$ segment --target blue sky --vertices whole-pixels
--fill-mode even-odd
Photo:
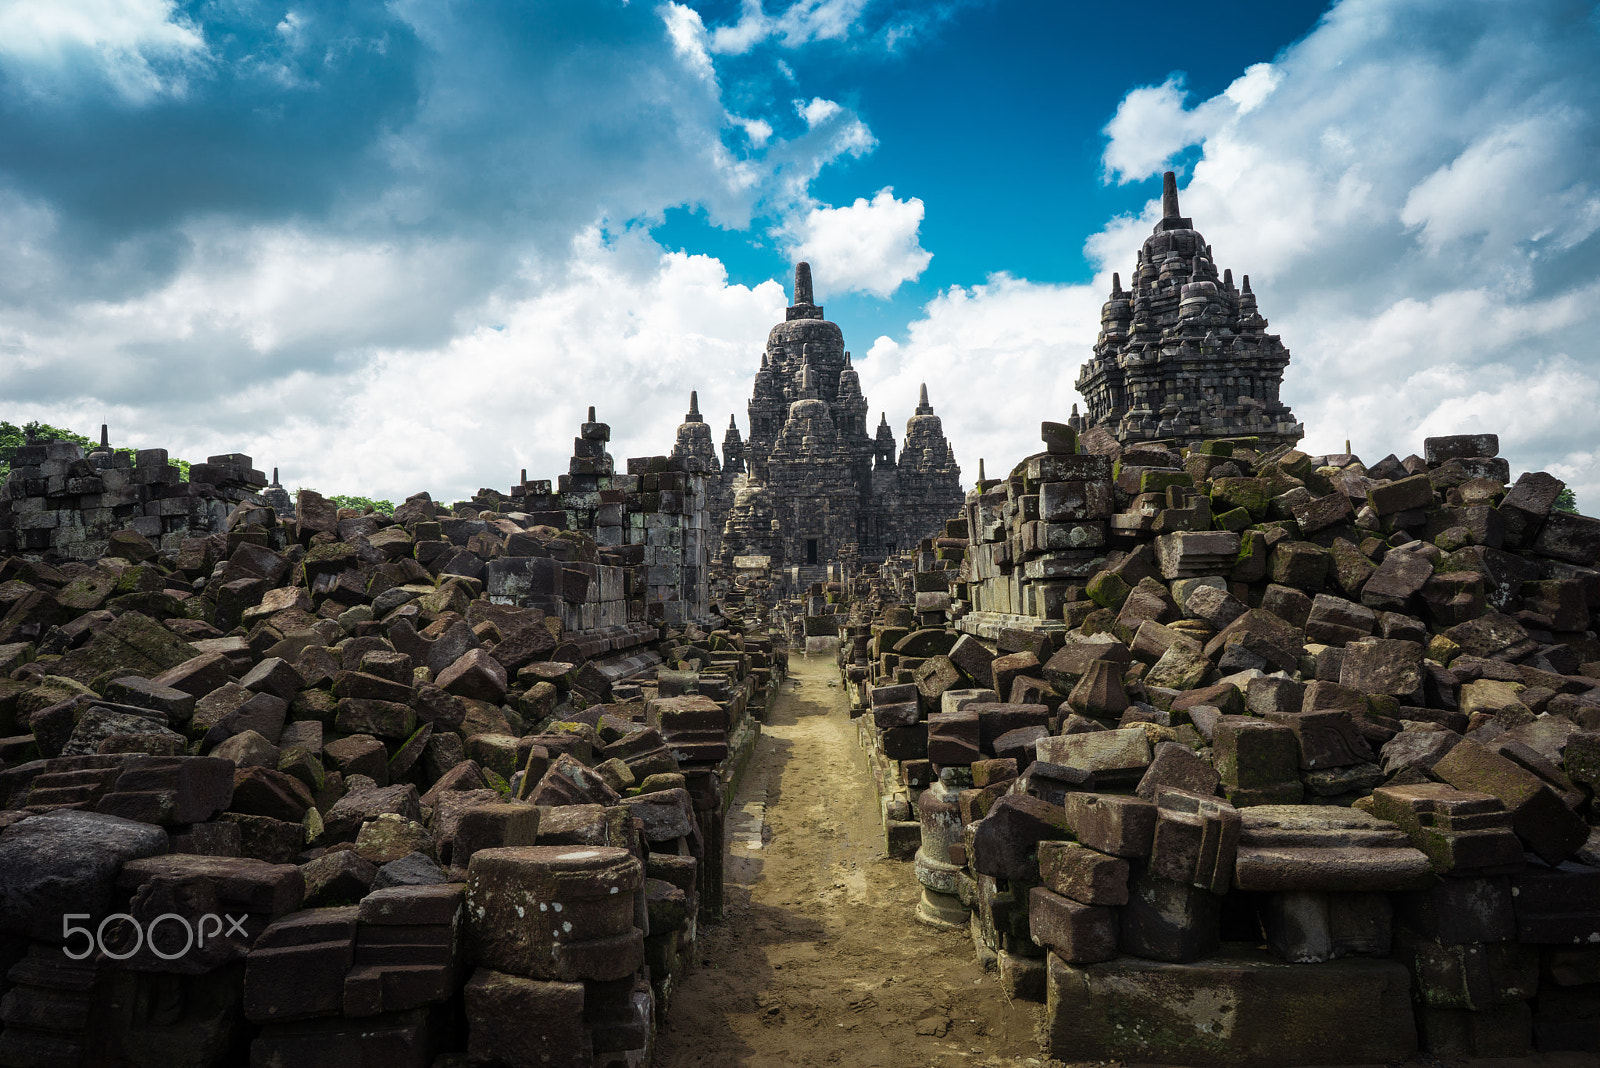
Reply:
[[[1225,267],[1250,275],[1264,312],[1293,354],[1283,393],[1307,427],[1306,449],[1407,455],[1426,434],[1495,430],[1516,469],[1549,469],[1599,501],[1600,192],[1592,169],[1600,151],[1600,23],[1594,3],[1411,0],[1127,6],[993,0],[738,0],[720,3],[208,0],[0,0],[0,419],[39,419],[190,457],[245,450],[293,486],[397,498],[424,488],[445,499],[562,471],[587,404],[612,424],[617,458],[667,451],[692,387],[718,430],[743,409],[768,327],[781,316],[794,257],[813,261],[819,294],[856,355],[869,401],[901,428],[925,379],[966,472],[1006,466],[1035,448],[1038,421],[1066,416],[1114,269],[1126,273],[1155,216],[1161,170],[1178,169],[1185,206]]]

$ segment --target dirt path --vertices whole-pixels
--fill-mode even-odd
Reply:
[[[721,924],[702,928],[695,967],[673,1001],[669,1026],[661,1036],[656,1063],[670,1067],[840,1065],[862,1068],[1042,1065],[1034,1035],[1038,1006],[1005,1002],[996,978],[976,963],[969,937],[930,929],[913,919],[919,889],[909,864],[886,859],[873,789],[832,660],[792,658],[790,676],[767,723],[728,819],[727,915]]]

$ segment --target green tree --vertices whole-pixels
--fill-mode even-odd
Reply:
[[[1579,511],[1574,491],[1569,487],[1564,487],[1559,493],[1552,506],[1554,510],[1575,514]]]
[[[394,504],[387,500],[348,495],[333,495],[327,498],[339,508],[354,508],[388,515],[392,515],[395,509]]]

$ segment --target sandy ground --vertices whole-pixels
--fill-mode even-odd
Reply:
[[[875,796],[832,659],[792,657],[791,674],[766,724],[728,819],[727,913],[722,923],[702,928],[695,967],[674,999],[655,1063],[671,1067],[841,1065],[863,1067],[1043,1066],[1034,1034],[1041,1006],[1005,1002],[996,977],[977,964],[969,938],[918,924],[912,915],[919,892],[910,864],[886,859]]]

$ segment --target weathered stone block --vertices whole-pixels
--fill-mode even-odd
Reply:
[[[1080,968],[1050,957],[1046,1028],[1048,1055],[1062,1061],[1111,1060],[1164,1064],[1213,1065],[1223,1068],[1279,1068],[1287,1064],[1369,1063],[1405,1060],[1417,1047],[1409,993],[1410,979],[1404,967],[1393,961],[1343,960],[1308,968],[1285,963],[1261,951],[1241,949],[1191,966],[1125,958]]]

